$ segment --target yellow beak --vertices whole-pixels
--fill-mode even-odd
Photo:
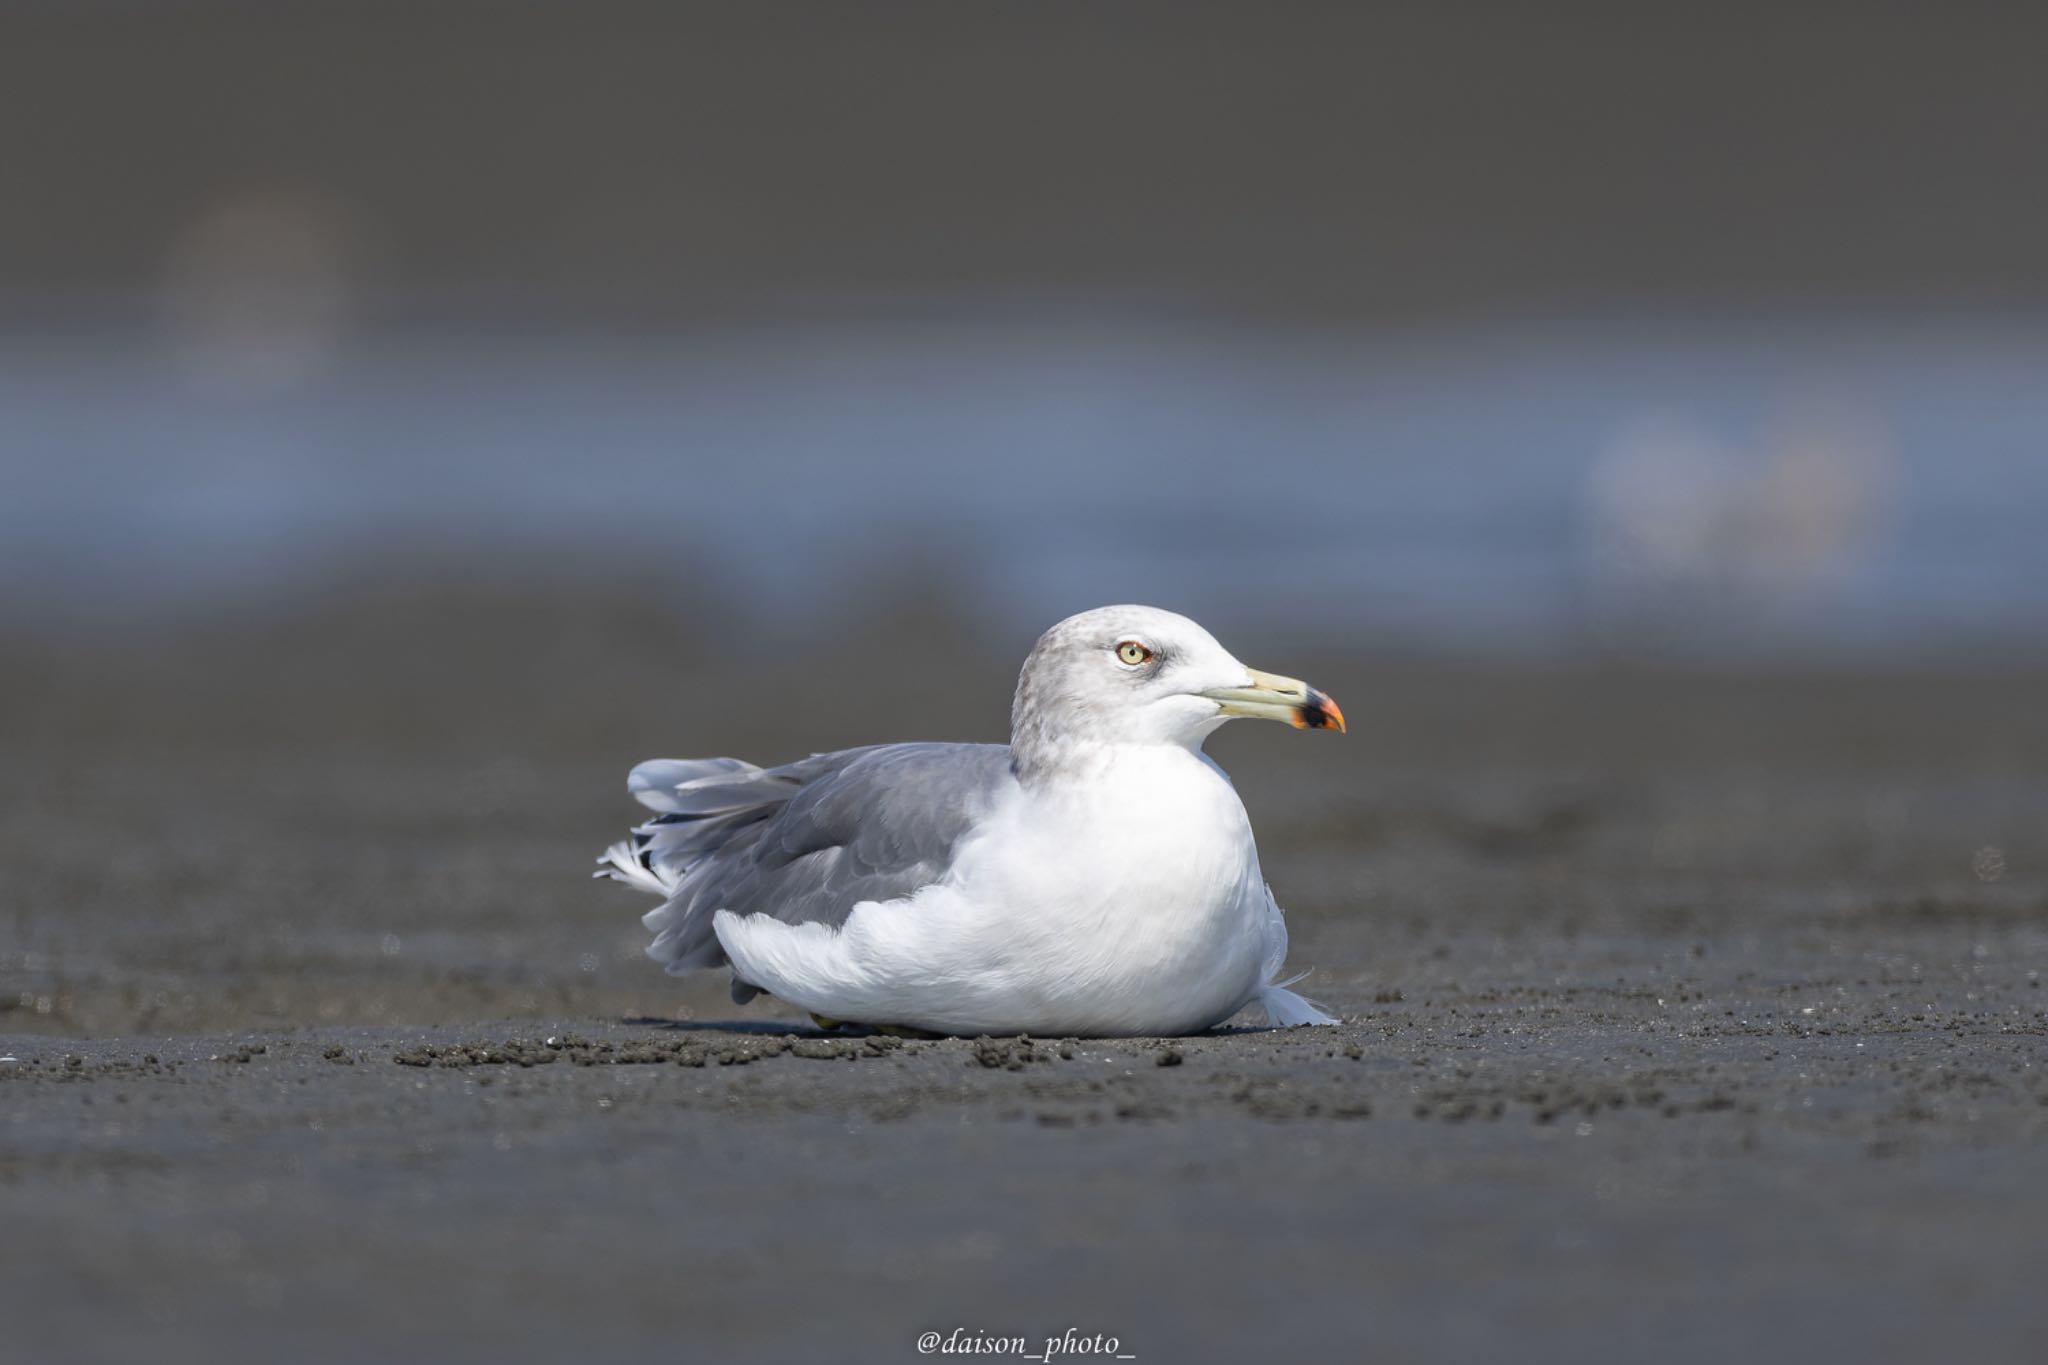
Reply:
[[[1218,702],[1222,715],[1283,721],[1298,729],[1333,728],[1343,734],[1346,725],[1341,710],[1329,696],[1297,679],[1250,670],[1250,687],[1210,689],[1200,695]]]

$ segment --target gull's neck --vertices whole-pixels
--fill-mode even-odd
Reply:
[[[1111,740],[1020,729],[1010,741],[1011,767],[1023,787],[1042,790],[1078,785],[1096,785],[1116,772],[1136,767],[1166,767],[1188,762],[1203,766],[1212,766],[1200,750],[1200,742],[1184,744],[1167,741]]]

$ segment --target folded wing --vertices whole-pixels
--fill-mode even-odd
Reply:
[[[735,759],[655,760],[634,768],[628,789],[658,814],[601,857],[599,874],[663,895],[665,903],[642,919],[656,937],[646,952],[673,973],[726,962],[711,921],[721,908],[742,916],[763,913],[788,923],[841,924],[857,903],[904,898],[945,875],[954,846],[987,812],[1013,777],[1007,746],[912,743],[840,751],[765,770]]]

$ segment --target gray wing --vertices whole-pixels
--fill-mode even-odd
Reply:
[[[732,760],[660,761],[636,768],[631,785],[641,800],[662,812],[636,832],[632,857],[668,891],[668,901],[644,920],[658,935],[648,952],[674,971],[721,964],[725,959],[711,925],[716,910],[767,914],[785,922],[841,924],[857,903],[908,896],[944,875],[954,846],[1014,780],[1007,745],[909,743],[834,752],[765,771]]]

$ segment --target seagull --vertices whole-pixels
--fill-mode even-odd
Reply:
[[[1192,619],[1156,608],[1123,604],[1063,619],[1040,638],[1020,671],[1008,744],[894,743],[837,751],[766,769],[734,758],[648,760],[630,771],[629,792],[657,814],[601,856],[599,873],[663,899],[642,921],[654,937],[646,952],[673,974],[729,965],[737,1004],[764,992],[812,1014],[820,1024],[937,1035],[1172,1036],[1205,1031],[1254,1006],[1272,1027],[1336,1023],[1279,978],[1289,945],[1283,915],[1263,878],[1250,821],[1230,781],[1201,745],[1232,717],[1280,720],[1299,729],[1345,729],[1338,704],[1304,682],[1247,668]]]

